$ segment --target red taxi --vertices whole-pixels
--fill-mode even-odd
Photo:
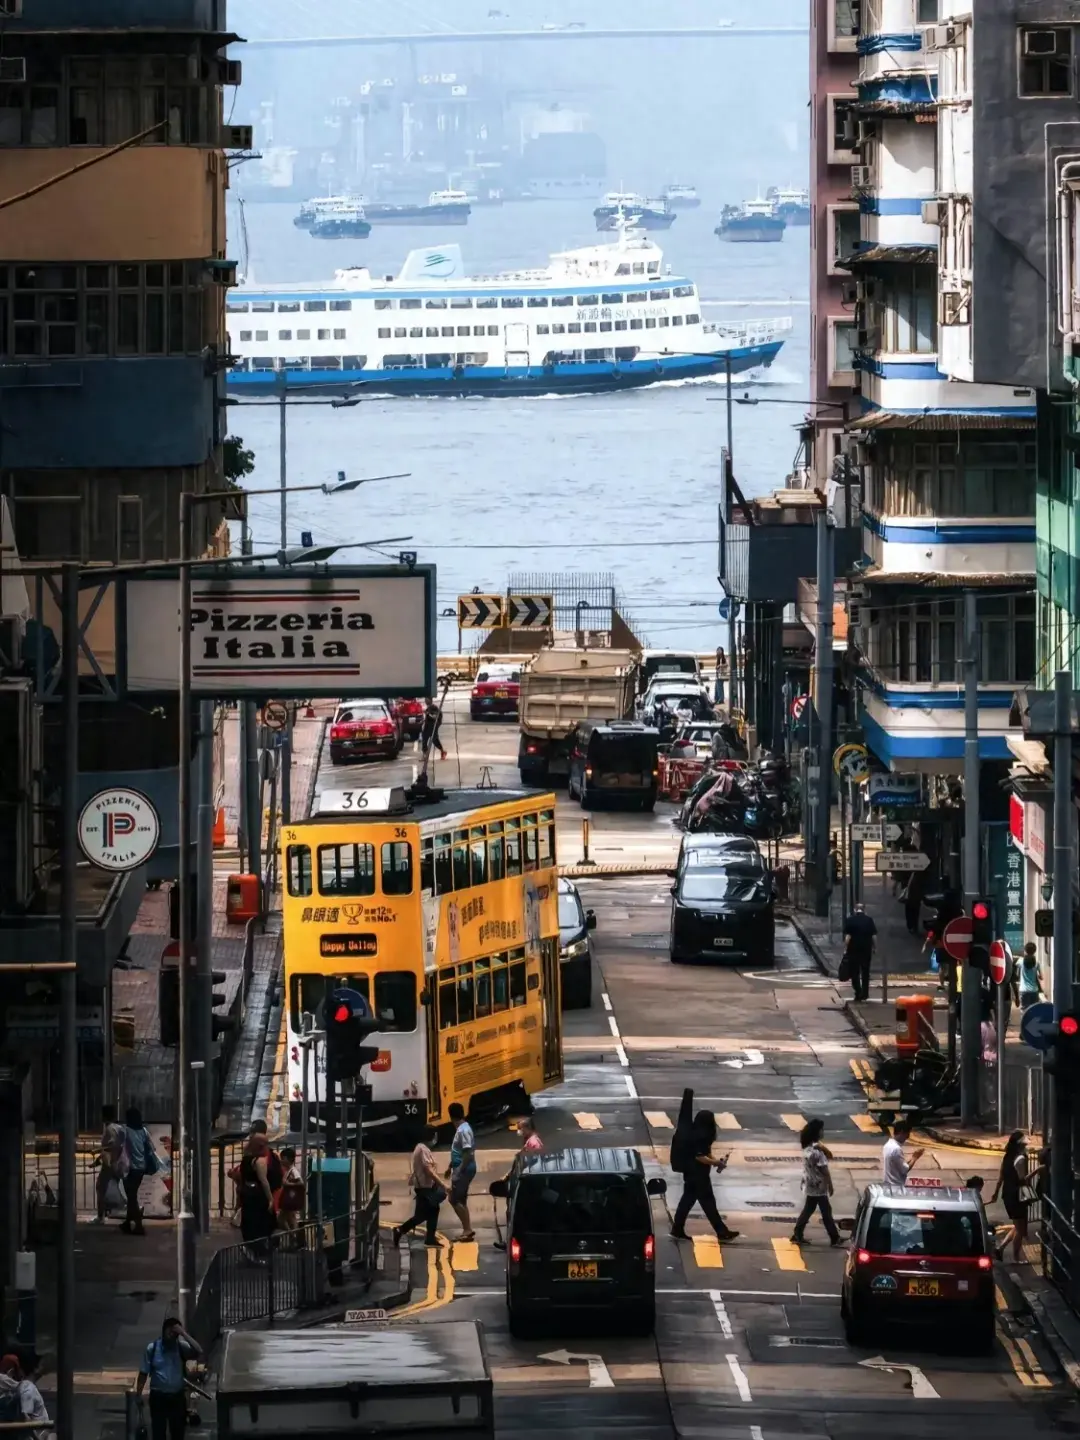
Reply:
[[[330,726],[328,739],[331,762],[336,765],[364,757],[395,758],[401,750],[402,740],[398,725],[385,702],[375,699],[345,700],[339,703]]]
[[[424,702],[419,699],[391,698],[386,702],[398,726],[402,738],[413,740],[419,738],[423,727],[425,708]]]
[[[470,716],[474,721],[496,716],[518,718],[520,686],[520,669],[508,666],[490,666],[478,671],[470,698]]]
[[[995,1330],[995,1295],[991,1239],[982,1202],[974,1191],[929,1184],[900,1186],[874,1183],[867,1187],[855,1216],[844,1271],[841,1298],[841,1314],[848,1343],[870,1345],[877,1330],[887,1324],[949,1327],[954,1335],[965,1335],[980,1352],[993,1348]]]

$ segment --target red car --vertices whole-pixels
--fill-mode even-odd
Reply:
[[[417,699],[391,698],[387,702],[392,715],[397,722],[402,739],[419,739],[423,726],[425,707],[423,700]]]
[[[517,718],[520,692],[520,669],[508,666],[490,666],[479,671],[470,696],[470,716],[474,721],[496,716]]]
[[[339,702],[329,732],[329,749],[331,762],[335,765],[366,757],[393,758],[399,754],[402,744],[399,728],[386,703],[381,700],[361,699]]]

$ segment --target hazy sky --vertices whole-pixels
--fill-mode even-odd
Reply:
[[[233,117],[238,122],[251,119],[261,100],[275,100],[279,141],[319,144],[327,98],[354,94],[365,79],[407,78],[411,71],[486,75],[507,87],[542,93],[589,110],[607,146],[611,183],[650,189],[673,177],[695,181],[723,199],[742,199],[768,183],[804,182],[807,169],[808,109],[808,40],[804,35],[706,40],[580,41],[468,47],[452,42],[437,47],[355,48],[235,52],[244,59],[244,82]],[[724,0],[518,0],[242,0],[230,0],[229,26],[245,37],[369,34],[409,29],[421,32],[528,27],[579,20],[588,26],[711,25],[726,19],[745,24],[748,7]],[[756,0],[751,12],[754,25],[807,26],[807,5],[793,0]],[[487,18],[494,8],[507,18]]]

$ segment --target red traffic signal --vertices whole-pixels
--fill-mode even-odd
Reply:
[[[977,901],[973,904],[972,913],[974,920],[985,920],[989,918],[989,907],[985,901]]]
[[[1071,1037],[1075,1037],[1080,1031],[1080,1020],[1075,1015],[1067,1014],[1061,1017],[1059,1023],[1059,1033],[1064,1036]]]
[[[341,1024],[346,1023],[351,1020],[353,1011],[350,1006],[346,1004],[339,1004],[334,1011],[332,1017],[334,1024]]]
[[[972,947],[988,947],[993,939],[992,928],[991,903],[985,899],[977,899],[972,902],[971,909],[972,933]]]

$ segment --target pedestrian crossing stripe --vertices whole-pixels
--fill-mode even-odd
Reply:
[[[692,1236],[694,1259],[699,1268],[708,1269],[723,1268],[723,1258],[720,1244],[715,1235]]]
[[[738,1130],[742,1128],[740,1124],[733,1113],[729,1112],[721,1112],[716,1115],[716,1121],[718,1129],[727,1130]]]
[[[865,1113],[857,1113],[842,1117],[830,1117],[829,1124],[835,1126],[843,1121],[848,1121],[864,1134],[879,1137],[882,1133],[881,1124],[872,1116]],[[573,1112],[573,1118],[579,1129],[588,1132],[596,1132],[605,1129],[605,1122],[596,1112]],[[673,1130],[676,1124],[667,1112],[647,1110],[643,1112],[646,1124],[653,1130]],[[724,1131],[741,1131],[744,1127],[733,1112],[718,1112],[715,1117],[718,1129]],[[779,1119],[785,1128],[796,1133],[800,1133],[806,1122],[802,1113],[788,1112],[780,1115]],[[761,1128],[761,1116],[756,1116],[754,1128]]]
[[[574,1118],[582,1130],[591,1131],[601,1130],[603,1127],[603,1123],[598,1115],[590,1112],[575,1112]]]
[[[850,1117],[853,1123],[864,1133],[877,1135],[881,1135],[881,1126],[870,1114],[855,1114]]]
[[[772,1238],[771,1242],[778,1268],[785,1271],[796,1271],[805,1272],[807,1268],[799,1246],[789,1239]]]
[[[657,1129],[674,1129],[673,1123],[669,1116],[664,1112],[648,1111],[644,1111],[644,1117],[650,1128]]]
[[[801,1113],[782,1113],[779,1118],[790,1129],[796,1132],[800,1132],[807,1122]]]
[[[476,1272],[479,1268],[479,1247],[477,1241],[465,1241],[459,1240],[451,1243],[450,1262],[454,1271],[460,1273]]]

